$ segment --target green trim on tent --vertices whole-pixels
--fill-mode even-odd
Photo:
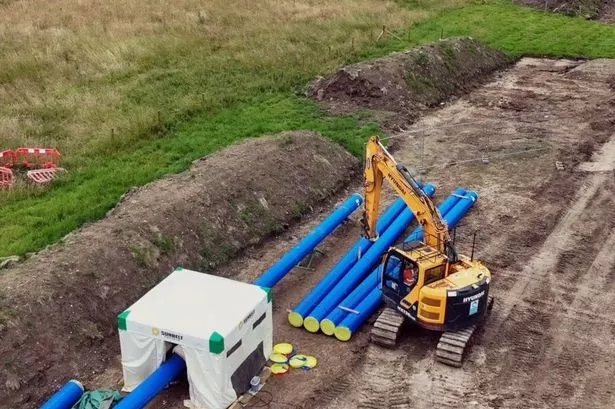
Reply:
[[[219,333],[214,331],[211,335],[209,339],[209,348],[210,352],[217,354],[219,354],[224,351],[224,337],[220,334]]]
[[[272,289],[267,287],[261,287],[263,286],[259,287],[266,292],[267,296],[267,301],[268,303],[271,302],[272,298]]]
[[[130,310],[125,310],[117,316],[118,328],[120,330],[127,330],[127,325],[126,320],[130,312]]]
[[[174,270],[177,271],[183,271],[184,270],[183,267],[178,267]]]

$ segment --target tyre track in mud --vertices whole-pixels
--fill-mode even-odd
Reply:
[[[447,190],[449,181],[481,191],[481,204],[464,223],[469,228],[480,229],[489,239],[477,253],[489,263],[493,259],[495,308],[485,327],[477,334],[463,369],[453,369],[434,362],[435,337],[413,330],[395,351],[369,346],[366,352],[367,359],[363,367],[353,369],[351,389],[325,408],[389,407],[388,395],[404,396],[413,408],[458,407],[491,408],[611,407],[608,364],[615,359],[615,346],[608,342],[615,334],[614,320],[609,317],[611,311],[600,306],[615,299],[613,269],[608,250],[612,243],[611,223],[604,220],[615,219],[614,208],[605,198],[615,191],[612,173],[603,171],[603,166],[589,166],[594,173],[572,173],[581,139],[597,135],[589,125],[605,114],[599,101],[613,97],[598,82],[568,77],[568,73],[584,66],[584,62],[523,59],[512,71],[437,114],[432,138],[425,140],[431,155],[441,161],[454,159],[456,154],[471,155],[487,146],[494,152],[511,148],[510,140],[531,144],[536,140],[547,144],[548,152],[539,155],[507,160],[505,166],[493,161],[485,170],[470,164],[458,169],[439,166],[436,172],[427,174]],[[396,154],[399,161],[408,164],[417,163],[420,139],[410,131]],[[561,173],[554,172],[554,160],[564,160],[567,170]],[[450,132],[437,130],[440,125],[443,130],[453,122],[460,122],[459,129]],[[498,206],[496,197],[516,205]],[[499,119],[498,132],[494,134],[494,117]],[[594,296],[603,287],[604,300]],[[596,334],[601,342],[593,340],[590,334]],[[406,379],[400,380],[396,372],[402,373]]]
[[[320,407],[330,409],[342,408],[373,409],[385,408],[400,409],[410,409],[415,407],[410,397],[405,393],[407,381],[403,360],[391,351],[377,347],[369,347],[362,361],[355,366],[350,373],[346,374],[339,382],[347,386],[341,394],[337,394],[333,399],[329,399],[333,395],[329,392],[324,392],[318,402]],[[329,389],[333,392],[333,385]]]
[[[610,362],[615,355],[615,344],[610,341],[615,330],[614,320],[606,319],[612,312],[612,302],[615,298],[615,288],[607,284],[612,278],[615,254],[612,250],[615,244],[615,203],[611,198],[615,188],[615,183],[610,172],[589,173],[582,187],[567,211],[521,274],[522,278],[511,287],[486,330],[486,337],[496,340],[516,340],[510,347],[495,349],[492,359],[503,362],[502,368],[490,376],[495,384],[515,390],[514,399],[506,401],[502,407],[557,407],[561,408],[588,407],[611,407],[614,402],[608,381],[600,381],[600,372],[604,377],[605,361]]]

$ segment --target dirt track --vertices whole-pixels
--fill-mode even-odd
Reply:
[[[288,278],[278,291],[276,340],[292,340],[303,350],[319,355],[322,366],[310,373],[297,373],[270,381],[266,388],[273,393],[272,408],[301,407],[340,408],[429,408],[433,407],[520,408],[611,408],[615,403],[611,390],[611,370],[615,357],[615,323],[613,319],[615,291],[615,221],[614,138],[604,146],[606,151],[591,158],[591,152],[615,133],[611,112],[615,101],[615,93],[607,84],[615,73],[615,61],[574,62],[525,59],[474,93],[430,115],[398,138],[397,159],[418,167],[421,143],[425,145],[425,164],[432,164],[424,178],[438,182],[441,199],[457,184],[472,188],[481,194],[480,202],[458,231],[459,244],[467,253],[470,233],[478,230],[478,256],[486,260],[496,274],[493,290],[497,303],[485,329],[479,333],[464,367],[459,370],[434,363],[433,356],[437,335],[410,327],[400,348],[393,351],[367,345],[365,329],[349,345],[291,328],[285,323],[285,308],[291,308],[316,279],[302,272]],[[350,226],[329,243],[330,260],[348,246],[359,231]],[[256,267],[278,256],[283,250],[277,247],[249,265]],[[555,170],[555,161],[562,161],[565,171]],[[327,271],[323,265],[317,273]]]
[[[348,223],[321,248],[328,255],[316,264],[316,271],[296,270],[275,289],[274,302],[275,341],[292,341],[302,352],[314,354],[320,359],[320,367],[310,372],[297,372],[271,379],[253,407],[288,408],[503,408],[614,408],[615,398],[611,392],[611,375],[615,357],[615,254],[612,250],[615,244],[615,122],[611,113],[615,105],[615,91],[609,86],[615,74],[615,61],[599,60],[586,63],[566,60],[555,61],[525,58],[481,88],[431,114],[395,138],[397,160],[420,168],[421,145],[424,149],[425,179],[439,184],[438,203],[458,184],[479,191],[479,203],[459,228],[457,236],[460,249],[468,253],[471,233],[478,231],[477,255],[488,263],[495,275],[492,293],[498,299],[485,329],[480,331],[462,370],[435,364],[433,357],[438,334],[409,327],[398,350],[386,350],[368,344],[367,326],[348,343],[290,327],[286,321],[286,310],[293,307],[359,236],[358,223]],[[285,252],[318,222],[315,218],[233,262],[220,272],[249,282]],[[151,407],[181,408],[188,394],[185,383],[167,390]],[[120,378],[118,356],[115,365],[91,384],[113,386]],[[565,170],[556,170],[555,161],[561,161]]]

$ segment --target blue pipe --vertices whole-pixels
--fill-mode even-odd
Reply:
[[[313,251],[316,246],[330,234],[354,211],[363,203],[363,198],[358,194],[353,194],[340,206],[322,222],[307,236],[302,240],[256,280],[254,284],[268,288],[272,288],[293,268],[311,252]]]
[[[303,324],[303,320],[312,310],[317,305],[321,302],[328,293],[342,278],[348,271],[365,253],[371,246],[373,242],[366,238],[361,238],[355,244],[346,254],[295,308],[289,313],[288,318],[290,324],[295,327],[301,327]],[[404,201],[400,198],[395,201],[379,219],[377,225],[377,229],[378,235],[383,234],[399,215],[406,206]]]
[[[333,309],[321,323],[321,328],[335,328],[349,314],[348,310],[358,310],[357,305],[370,293],[373,288],[378,286],[380,279],[380,271],[381,267],[377,265],[362,283],[357,287],[341,302],[337,308]],[[457,188],[439,207],[440,214],[447,220],[448,214],[461,199],[465,192],[464,188]],[[422,238],[422,230],[418,228],[404,240],[406,242]]]
[[[369,317],[380,305],[382,301],[381,297],[374,297],[375,292],[373,288],[366,297],[355,307],[359,314],[348,314],[336,328],[335,333],[336,338],[342,341],[348,341],[351,337]],[[454,228],[459,221],[468,213],[478,198],[478,195],[474,192],[466,192],[465,197],[460,200],[455,207],[448,212],[445,218],[450,229]],[[422,238],[422,228],[418,228],[410,235],[406,241],[419,240]],[[380,290],[377,285],[375,288],[380,294]]]
[[[39,409],[70,409],[73,405],[79,401],[84,392],[84,389],[81,383],[75,380],[70,380],[59,390],[50,397]]]
[[[356,314],[348,314],[340,324],[340,325],[335,328],[335,337],[341,341],[348,341],[352,336],[360,327],[380,306],[382,302],[382,296],[381,289],[375,285],[369,293],[355,308],[358,313]]]
[[[186,369],[186,363],[179,355],[174,354],[168,359],[135,389],[121,400],[113,409],[140,409],[144,407],[151,401],[172,381],[182,374]]]
[[[317,332],[321,327],[320,322],[360,283],[379,260],[382,255],[397,239],[406,229],[414,217],[411,211],[406,207],[393,224],[375,242],[365,254],[348,272],[341,281],[337,283],[334,287],[304,321],[304,327],[310,332]],[[427,184],[424,187],[425,193],[431,196],[435,191],[435,186]],[[322,328],[323,332],[333,334],[335,327],[330,328]]]

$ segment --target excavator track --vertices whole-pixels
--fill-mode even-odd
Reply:
[[[457,367],[461,367],[463,362],[465,351],[468,344],[477,327],[476,325],[472,325],[460,331],[447,331],[442,334],[437,345],[436,354],[436,360],[447,365]]]
[[[404,317],[391,308],[385,307],[373,325],[371,332],[371,341],[376,344],[388,348],[392,348],[396,346],[398,335],[405,321]]]
[[[467,346],[478,326],[476,323],[459,331],[447,331],[442,334],[437,345],[436,354],[436,360],[444,364],[455,367],[461,367],[462,365]],[[493,297],[489,297],[487,310],[487,314],[489,314],[492,308],[494,300]]]

